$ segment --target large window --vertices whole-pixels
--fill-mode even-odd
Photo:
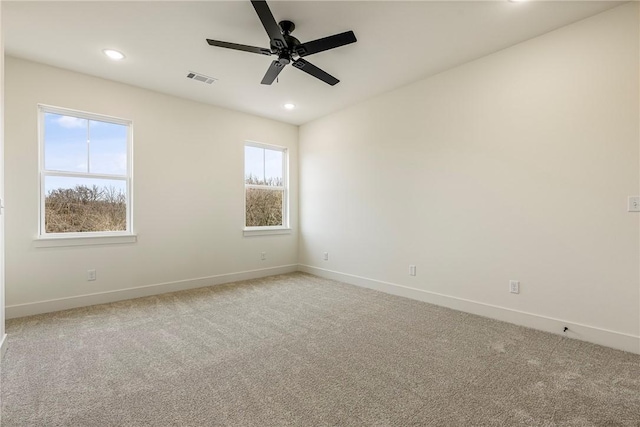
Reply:
[[[278,147],[256,143],[245,143],[245,229],[263,230],[288,228],[288,198],[287,175],[287,148]]]
[[[131,234],[131,121],[47,106],[39,106],[40,150],[40,237],[71,237]]]

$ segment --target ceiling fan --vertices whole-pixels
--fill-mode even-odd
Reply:
[[[284,20],[277,24],[265,0],[250,0],[270,39],[270,48],[263,48],[233,43],[207,39],[208,45],[271,56],[275,55],[279,58],[272,62],[262,80],[261,84],[271,85],[276,78],[283,69],[285,65],[290,64],[294,67],[333,86],[340,81],[336,78],[302,58],[303,57],[349,44],[357,41],[354,32],[350,31],[303,43],[291,35],[295,28],[294,22]]]

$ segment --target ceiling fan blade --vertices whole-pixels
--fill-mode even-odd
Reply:
[[[207,43],[212,46],[227,48],[237,50],[266,55],[271,55],[270,49],[263,48],[245,45],[233,43],[214,40],[206,39]]]
[[[279,49],[287,47],[287,44],[282,34],[279,26],[273,16],[266,2],[262,0],[250,0],[263,25],[270,38],[272,44]]]
[[[292,63],[293,66],[319,79],[332,86],[333,86],[339,82],[339,80],[312,64],[305,60],[300,58]]]
[[[267,85],[271,85],[276,78],[283,69],[285,65],[275,59],[271,64],[263,78],[261,84]]]
[[[335,48],[356,42],[357,40],[353,31],[348,31],[346,32],[330,36],[301,44],[295,47],[296,53],[301,57],[310,55]]]

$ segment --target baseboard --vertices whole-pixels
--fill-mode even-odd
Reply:
[[[0,340],[0,363],[1,363],[7,348],[7,334],[4,334]]]
[[[44,301],[6,306],[5,314],[7,319],[22,317],[39,314],[124,300],[178,291],[210,286],[239,281],[295,272],[298,268],[297,264],[293,264],[240,272],[223,274],[191,279],[154,284],[131,288],[82,295]]]
[[[557,334],[633,353],[640,354],[640,337],[559,319],[511,309],[423,290],[340,272],[307,265],[300,265],[297,270],[322,277],[421,301],[507,322],[522,326]],[[561,332],[564,326],[568,326],[569,330],[565,335]]]

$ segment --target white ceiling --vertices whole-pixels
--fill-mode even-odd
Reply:
[[[288,65],[280,75],[279,82],[265,87],[260,82],[273,57],[207,46],[206,38],[264,47],[269,47],[267,35],[249,1],[224,1],[65,2],[1,1],[7,54],[210,104],[250,113],[294,124],[302,124],[357,102],[499,50],[621,4],[609,1],[543,1],[537,2],[475,1],[470,2],[320,1],[268,2],[276,20],[290,19],[297,25],[293,35],[303,42],[350,30],[355,32],[359,42],[304,58],[341,80],[334,88]],[[188,71],[194,71],[220,79],[210,86],[186,78]],[[105,48],[113,48],[124,52],[127,58],[119,63],[109,60],[101,52]],[[288,111],[281,106],[288,101],[297,105],[296,110]]]

